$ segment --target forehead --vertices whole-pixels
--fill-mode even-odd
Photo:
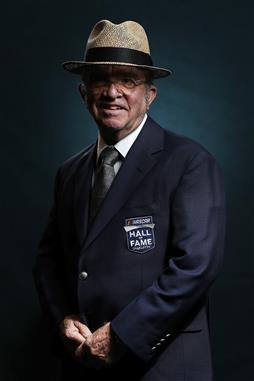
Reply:
[[[99,74],[107,77],[114,76],[121,76],[123,75],[138,78],[144,78],[145,74],[144,70],[134,67],[130,66],[118,65],[95,65],[89,69],[87,73],[88,76],[96,74]]]

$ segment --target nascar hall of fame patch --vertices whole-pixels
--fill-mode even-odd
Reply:
[[[127,239],[127,243],[129,251],[134,252],[139,254],[143,254],[155,247],[154,225],[152,216],[146,216],[142,217],[137,217],[126,219],[124,228],[126,232]]]

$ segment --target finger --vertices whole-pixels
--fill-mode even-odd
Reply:
[[[77,356],[79,358],[83,357],[83,358],[87,355],[91,355],[90,347],[88,346],[87,345],[85,341],[83,343],[78,346],[75,350],[75,356]]]
[[[85,342],[87,346],[91,347],[93,343],[93,337],[91,333],[88,337],[87,335]]]
[[[79,358],[83,357],[84,354],[83,345],[84,344],[80,344],[75,350],[74,352],[75,356]]]
[[[74,323],[77,328],[79,331],[83,336],[85,338],[91,335],[92,334],[88,327],[80,322],[79,321],[75,321]]]
[[[80,334],[78,330],[68,329],[67,329],[64,334],[64,335],[66,339],[74,341],[78,343],[79,345],[79,343],[83,343],[84,339],[83,335]]]

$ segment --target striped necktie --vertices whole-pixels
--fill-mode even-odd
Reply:
[[[94,188],[93,186],[90,208],[90,220],[94,219],[100,207],[102,202],[106,195],[115,177],[114,165],[120,158],[120,153],[112,146],[108,146],[102,151],[100,155],[95,173]]]

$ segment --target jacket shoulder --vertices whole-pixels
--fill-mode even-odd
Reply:
[[[153,129],[154,136],[162,132],[164,136],[163,141],[164,139],[164,149],[168,152],[172,153],[176,151],[178,152],[180,151],[185,152],[190,154],[192,153],[194,154],[202,151],[210,154],[205,147],[204,147],[198,142],[186,136],[182,135],[160,125],[156,122],[150,117],[149,118],[150,125]]]
[[[91,144],[79,152],[73,155],[67,159],[61,164],[59,168],[59,172],[64,173],[74,172],[76,170],[83,158],[85,158],[88,153],[95,147],[95,144]]]
[[[165,134],[164,145],[165,152],[167,156],[169,155],[172,157],[171,155],[175,156],[177,159],[187,164],[196,158],[200,158],[200,160],[207,160],[211,162],[217,163],[217,162],[212,153],[209,152],[203,145],[196,141],[190,138],[180,134],[173,132],[169,130],[163,129]]]
[[[167,150],[169,147],[172,151],[172,149],[184,151],[191,153],[197,153],[202,151],[208,153],[207,149],[198,142],[188,137],[174,132],[169,130],[164,129],[165,139],[165,147]]]
[[[208,161],[214,165],[218,166],[218,162],[214,157],[203,145],[196,141],[188,137],[175,132],[171,130],[161,126],[157,123],[151,118],[148,119],[152,128],[155,137],[158,133],[163,134],[163,159],[165,163],[169,161],[171,162],[173,161],[175,165],[186,169],[193,159],[195,163],[204,161]]]

